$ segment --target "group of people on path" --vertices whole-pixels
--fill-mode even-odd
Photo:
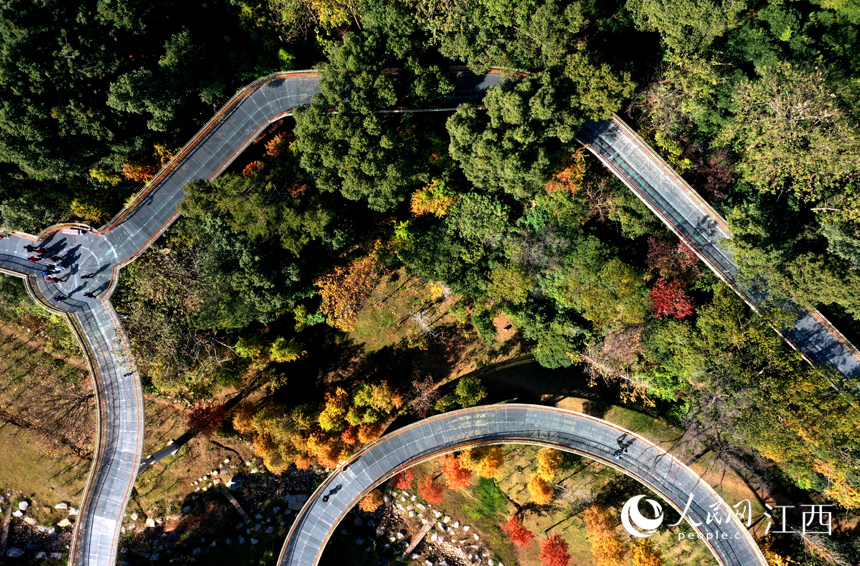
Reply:
[[[59,256],[52,256],[46,255],[48,251],[47,248],[30,245],[29,244],[24,246],[27,252],[36,254],[37,255],[28,257],[28,262],[35,263],[47,258],[57,263],[54,265],[49,265],[41,272],[47,282],[58,283],[65,283],[69,278],[63,279],[55,275],[69,268],[61,264],[67,259]],[[53,297],[53,302],[61,302],[65,301],[69,298],[63,294],[58,294]],[[82,296],[95,299],[96,295],[92,292],[85,292]],[[79,277],[82,279],[91,279],[95,277],[95,274],[86,274]]]
[[[623,439],[619,438],[617,442],[620,448],[614,452],[613,455],[615,459],[620,459],[622,454],[628,454],[628,447],[624,443]]]

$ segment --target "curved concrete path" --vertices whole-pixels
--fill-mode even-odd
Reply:
[[[347,466],[336,470],[312,495],[292,526],[280,555],[280,566],[313,566],[319,562],[324,546],[343,517],[365,494],[390,477],[420,462],[454,451],[481,444],[522,443],[551,447],[585,456],[622,471],[661,495],[681,514],[692,493],[693,499],[687,515],[702,525],[696,528],[720,565],[745,566],[768,565],[761,552],[731,508],[694,472],[672,456],[645,439],[627,430],[602,420],[566,410],[532,405],[495,405],[456,411],[429,418],[384,436],[351,458]],[[613,457],[620,438],[629,445],[628,454],[617,460]],[[720,514],[721,524],[706,519]],[[322,500],[323,494],[330,494],[328,502]]]

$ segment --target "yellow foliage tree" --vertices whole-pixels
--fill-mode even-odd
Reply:
[[[350,406],[351,402],[349,394],[342,387],[338,387],[325,393],[325,405],[318,418],[319,425],[325,431],[342,431],[347,425],[345,418]]]
[[[538,475],[533,475],[528,484],[528,489],[530,493],[532,501],[538,505],[546,505],[552,500],[554,493],[552,485],[547,482]]]
[[[320,311],[328,317],[327,323],[335,328],[348,332],[354,329],[358,315],[368,296],[375,286],[382,271],[382,265],[378,256],[377,249],[382,244],[377,244],[372,252],[368,255],[350,262],[347,266],[336,267],[333,272],[318,278],[313,284],[319,288],[319,294],[322,300]]]
[[[563,460],[563,455],[560,451],[550,448],[543,448],[538,451],[537,458],[537,475],[546,482],[552,482],[559,467]]]
[[[467,449],[458,456],[463,467],[476,473],[483,478],[495,478],[501,471],[504,460],[502,449],[496,445],[489,447],[478,447]]]
[[[254,405],[247,401],[243,401],[233,409],[232,423],[235,430],[241,433],[246,433],[253,430],[253,419],[255,411]]]
[[[359,508],[363,511],[371,513],[376,511],[383,503],[383,495],[379,489],[375,489],[366,495],[359,503]]]
[[[440,218],[445,216],[456,204],[458,200],[458,195],[448,187],[446,181],[442,179],[434,179],[431,183],[413,193],[411,200],[411,211],[418,216],[431,213]]]
[[[590,543],[595,566],[628,566],[625,559],[628,549],[627,545],[619,537],[615,529],[619,522],[615,521],[609,512],[593,504],[586,509],[583,515]]]
[[[640,538],[635,542],[633,549],[632,560],[633,566],[665,566],[660,553],[651,543],[650,539],[644,538]]]

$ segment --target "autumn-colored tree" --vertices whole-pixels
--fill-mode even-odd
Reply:
[[[625,556],[628,550],[627,546],[619,537],[615,530],[618,523],[607,510],[601,508],[593,504],[584,511],[583,516],[592,550],[595,566],[626,566]]]
[[[212,435],[222,423],[228,409],[223,405],[204,405],[194,408],[188,418],[188,427],[207,437]]]
[[[345,429],[347,425],[345,418],[350,406],[350,396],[342,387],[338,387],[333,390],[327,391],[325,395],[325,405],[318,417],[319,426],[325,431],[334,431],[339,432]]]
[[[687,276],[700,262],[694,251],[681,241],[676,242],[668,237],[650,236],[648,242],[649,246],[647,258],[647,264],[650,270],[656,273],[663,279],[668,279]]]
[[[146,183],[158,172],[158,168],[154,165],[150,164],[138,164],[126,163],[122,165],[122,175],[128,180],[139,183]]]
[[[313,462],[307,455],[299,455],[294,459],[294,463],[298,470],[305,470],[309,469]]]
[[[363,511],[370,513],[375,512],[383,503],[383,495],[379,489],[375,489],[366,495],[359,503],[359,508]]]
[[[247,178],[251,176],[255,173],[263,168],[263,163],[255,160],[246,165],[242,172],[242,176]]]
[[[274,453],[277,447],[271,438],[268,434],[256,434],[252,443],[253,449],[255,454],[264,458],[269,456]]]
[[[233,428],[240,433],[246,433],[253,430],[253,419],[255,412],[254,404],[248,401],[243,401],[236,406],[232,412],[233,416],[232,418]]]
[[[507,534],[511,543],[522,548],[527,548],[535,537],[533,533],[524,527],[521,523],[517,515],[512,515],[508,522],[508,523],[502,526],[502,530]]]
[[[568,545],[561,536],[557,535],[548,536],[545,540],[541,542],[541,550],[539,556],[541,562],[547,566],[566,566],[570,563],[571,557],[568,549]]]
[[[554,493],[552,485],[536,474],[529,480],[528,489],[530,493],[532,501],[538,505],[546,505],[552,500]]]
[[[385,423],[365,423],[358,426],[358,439],[361,443],[366,444],[373,442],[382,436],[385,428]]]
[[[371,291],[375,286],[381,274],[383,267],[378,255],[377,250],[380,244],[378,242],[373,251],[365,256],[352,261],[348,265],[336,267],[332,272],[317,279],[313,284],[319,288],[319,294],[322,300],[320,311],[328,317],[327,323],[335,328],[348,332],[354,329],[358,315]]]
[[[415,475],[414,470],[410,468],[396,475],[391,483],[393,488],[403,490],[411,490]]]
[[[633,548],[632,559],[633,566],[664,566],[664,562],[659,551],[654,548],[650,540],[646,538],[640,538],[636,540]]]
[[[274,136],[272,139],[265,143],[267,156],[274,158],[279,157],[288,146],[290,137],[288,133],[282,132]]]
[[[307,443],[307,449],[311,456],[315,457],[318,463],[324,467],[329,468],[336,468],[341,457],[341,453],[342,447],[339,442],[339,435],[333,435],[320,432],[314,432],[309,435]]]
[[[346,445],[353,446],[359,442],[358,433],[358,427],[354,426],[348,426],[341,434],[341,439]]]
[[[442,179],[434,179],[431,183],[421,189],[417,190],[411,197],[411,211],[418,216],[431,213],[440,218],[446,216],[451,209],[457,204],[459,197],[455,192],[448,187],[446,181]]]
[[[673,317],[677,319],[681,319],[693,313],[694,305],[692,299],[686,294],[684,281],[678,280],[667,281],[659,278],[649,293],[649,298],[651,302],[649,309],[658,320],[668,316]]]
[[[585,173],[585,154],[584,149],[580,148],[566,157],[562,163],[563,169],[555,173],[545,185],[544,188],[549,194],[559,190],[565,190],[573,194],[577,192],[581,186]]]
[[[472,477],[472,472],[464,467],[458,458],[452,454],[446,454],[439,459],[446,482],[448,488],[454,490],[459,490],[464,489],[470,484]]]
[[[459,457],[461,463],[465,468],[473,471],[483,478],[491,478],[495,477],[500,473],[504,460],[502,449],[498,446],[491,446],[489,447],[479,447],[471,448],[461,453]]]
[[[537,458],[537,475],[546,482],[552,482],[559,467],[563,460],[563,454],[559,451],[552,448],[543,448],[538,451]]]
[[[377,414],[388,414],[401,407],[403,403],[403,399],[401,395],[392,388],[386,380],[375,384],[363,383],[356,389],[353,395],[353,402],[358,407],[367,407]],[[363,422],[371,422],[374,420],[365,416]]]
[[[444,499],[443,494],[445,487],[428,475],[422,478],[418,483],[418,492],[425,501],[429,504],[440,504]]]

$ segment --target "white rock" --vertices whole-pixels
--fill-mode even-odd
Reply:
[[[232,545],[232,540],[230,538],[226,538],[228,539],[225,539],[225,544],[230,545]]]
[[[409,510],[408,515],[410,518],[415,516],[415,515],[414,511],[410,511]]]
[[[429,560],[425,560],[424,565],[427,566],[435,566],[432,564],[434,563]]]
[[[418,560],[420,557],[420,555],[416,554],[412,553],[414,554],[411,554],[411,559],[414,560]]]
[[[23,512],[19,510],[17,510],[12,513],[13,518],[14,517],[19,518],[23,516]]]
[[[70,516],[74,516],[78,515],[79,511],[75,508],[71,507],[69,509],[69,514]]]
[[[470,526],[464,526],[463,529],[466,533],[467,532],[470,530]]]
[[[65,510],[68,509],[68,505],[66,503],[62,502],[55,505],[55,509],[61,510]]]
[[[261,520],[263,519],[263,515],[261,514],[256,514],[255,517],[256,520]]]
[[[147,527],[152,528],[153,528],[156,526],[155,521],[153,518],[148,518],[145,523]]]
[[[459,520],[452,525],[452,528],[455,528],[453,529],[459,528],[460,525]]]
[[[279,506],[275,506],[277,507],[274,507],[272,512],[275,514],[277,514],[280,510],[281,508]]]
[[[238,538],[238,542],[241,544],[244,544],[245,542],[245,538],[240,535]]]
[[[273,533],[274,529],[272,526],[270,526],[265,530],[266,534],[270,534]]]
[[[215,544],[218,542],[213,540],[211,544],[210,543],[209,548],[213,548],[217,545]]]
[[[30,504],[26,501],[21,501],[18,506],[19,509],[23,511],[25,511],[28,509],[29,505]]]
[[[476,534],[473,534],[475,540],[479,540],[479,535],[475,533]]]
[[[150,558],[150,561],[155,561],[159,558],[159,554],[157,553],[153,553]]]
[[[446,515],[443,519],[444,524],[445,523],[448,523],[451,519],[451,517]]]
[[[254,545],[258,544],[258,539],[252,538],[251,539],[251,544]]]
[[[222,462],[225,464],[226,464],[230,463],[231,459],[228,457]]]
[[[16,547],[12,547],[7,550],[6,555],[8,557],[12,558],[16,558],[22,556],[25,552],[25,551]]]
[[[53,560],[58,560],[62,558],[62,554],[58,552],[54,552],[50,553],[50,558]]]
[[[437,541],[438,537],[438,534],[434,532],[431,536],[430,539],[430,540],[434,542]]]
[[[415,500],[416,502],[417,497],[416,495],[412,495],[410,500],[414,502]]]
[[[58,527],[68,527],[72,525],[71,521],[67,518],[65,518],[60,521],[57,524]]]
[[[47,553],[43,551],[38,551],[35,557],[38,559],[47,559],[48,557]]]
[[[404,537],[404,536],[401,532],[397,532],[396,535],[397,539],[403,539]]]
[[[130,516],[131,520],[136,521],[138,518],[138,514],[136,513],[132,513]]]
[[[423,511],[427,508],[422,504],[419,503],[415,506],[419,509]]]
[[[196,555],[200,553],[202,551],[201,548],[197,547],[195,547],[192,551],[192,555]]]
[[[35,526],[37,523],[36,519],[32,517],[23,517],[23,522],[31,526]]]
[[[439,512],[434,510],[433,513],[435,518],[437,518],[437,519],[442,516],[442,513]]]

